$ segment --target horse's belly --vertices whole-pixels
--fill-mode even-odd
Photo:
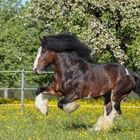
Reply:
[[[109,84],[110,83],[100,84],[102,83],[96,84],[98,83],[94,84],[91,85],[90,83],[88,86],[88,90],[86,90],[85,97],[88,98],[95,98],[100,97],[106,94],[107,93],[111,92],[111,88]]]

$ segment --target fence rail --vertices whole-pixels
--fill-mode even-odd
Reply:
[[[0,71],[0,73],[23,73],[21,72],[28,73],[35,73],[32,71],[27,71],[29,70],[24,71],[26,70],[22,71],[23,70],[19,71],[20,70],[14,71],[15,70],[11,71]],[[45,73],[49,74],[53,74],[55,72],[50,71],[46,72],[44,71],[40,73],[43,74],[47,74]]]
[[[0,88],[0,90],[8,90],[6,89],[11,90],[21,90],[23,88],[16,88],[12,87],[10,88]],[[24,88],[24,90],[36,90],[38,88]]]
[[[21,87],[16,88],[14,87],[9,87],[11,88],[5,87],[0,87],[0,90],[20,90],[21,92],[21,102],[20,107],[21,105],[21,111],[24,111],[24,105],[25,107],[24,100],[24,91],[27,90],[33,90],[33,91],[37,89],[38,88],[33,88],[29,87],[25,88],[27,87],[24,87],[25,75],[27,73],[35,73],[32,71],[26,70],[25,71],[23,67],[22,70],[18,70],[8,71],[0,71],[0,73],[21,73]],[[124,108],[133,108],[140,109],[140,106],[121,106]],[[40,74],[52,74],[55,72],[50,71],[48,72],[43,72]],[[87,108],[92,106],[80,106],[83,107],[87,107]],[[94,106],[98,108],[99,107],[104,107],[102,106]],[[52,106],[56,106],[54,105],[49,105]],[[6,105],[5,103],[4,107]],[[0,105],[0,106],[4,106],[2,105]],[[31,106],[33,105],[28,105]],[[12,105],[11,103],[10,105]],[[27,107],[27,104],[26,105]]]

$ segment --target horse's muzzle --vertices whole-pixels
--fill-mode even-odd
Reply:
[[[41,72],[41,71],[36,68],[33,68],[33,71],[37,74]]]

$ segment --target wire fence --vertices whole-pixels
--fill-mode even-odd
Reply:
[[[16,71],[0,71],[0,73],[21,73],[21,77],[20,75],[21,79],[21,86],[19,88],[13,87],[8,88],[10,87],[0,87],[0,90],[5,90],[3,91],[12,90],[20,90],[21,96],[20,94],[21,102],[21,111],[24,111],[24,99],[25,99],[24,95],[24,91],[27,90],[33,90],[33,91],[37,89],[38,88],[27,87],[23,86],[25,85],[25,74],[28,73],[35,73],[32,71],[25,71],[24,68],[24,66],[21,71],[17,70],[18,71],[14,70]],[[51,74],[54,72],[49,71],[47,72],[41,72],[44,74]],[[6,91],[4,94],[4,97],[8,97],[8,93]]]
[[[17,70],[18,71],[0,71],[0,73],[20,73],[21,81],[20,87],[19,88],[13,87],[7,88],[9,87],[0,87],[0,90],[20,90],[20,98],[21,102],[20,107],[21,105],[21,110],[23,113],[24,109],[24,105],[25,107],[24,101],[25,97],[24,96],[24,91],[28,90],[33,91],[34,91],[38,88],[26,87],[25,86],[25,75],[28,73],[35,73],[32,71],[25,71],[24,68],[24,66],[21,71]],[[124,108],[131,108],[140,109],[140,106],[121,106]],[[41,72],[44,74],[52,74],[55,72],[49,71],[47,72]],[[102,107],[104,106],[94,106],[94,108],[97,108]],[[92,106],[80,106],[82,107],[86,107],[88,108]],[[31,106],[33,105],[27,104],[25,105],[27,106]],[[3,106],[2,103],[0,106]],[[52,106],[56,106],[54,105],[49,105]],[[4,96],[7,97],[7,95]],[[10,105],[12,105],[11,103]]]

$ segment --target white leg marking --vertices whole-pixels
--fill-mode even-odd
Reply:
[[[116,103],[112,101],[113,94],[111,94],[112,109],[111,113],[110,113],[107,117],[105,113],[104,116],[102,116],[98,119],[96,125],[95,123],[94,130],[97,131],[102,131],[100,130],[106,131],[110,130],[112,128],[114,119],[118,116],[118,114],[114,106],[115,104]],[[105,112],[106,114],[106,109]]]
[[[42,48],[41,46],[38,50],[38,53],[34,62],[33,69],[33,70],[37,68],[38,62],[38,60],[41,55]]]
[[[68,113],[70,113],[78,109],[80,106],[79,104],[75,102],[70,102],[72,103],[68,103],[63,106],[63,110]]]
[[[114,106],[115,104],[116,103],[112,101],[112,110],[110,114],[109,113],[109,117],[111,120],[112,121],[119,115],[116,110]]]
[[[91,98],[91,93],[92,95],[91,91],[87,97],[83,97],[89,99]]]
[[[113,121],[110,120],[108,116],[103,116],[99,117],[99,118],[96,123],[94,127],[94,130],[97,131],[107,131],[111,129],[113,125]]]
[[[104,106],[104,117],[107,116],[106,106]]]
[[[44,96],[41,92],[36,98],[35,102],[35,106],[42,114],[47,115],[48,113],[48,99],[43,99]]]

